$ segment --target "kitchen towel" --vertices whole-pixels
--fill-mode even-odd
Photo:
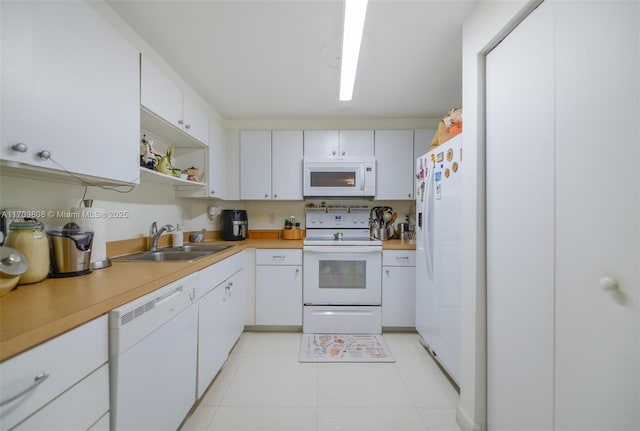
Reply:
[[[395,360],[382,336],[375,334],[302,334],[299,358],[299,362],[395,362]]]

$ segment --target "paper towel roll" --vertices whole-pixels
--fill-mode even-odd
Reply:
[[[112,265],[107,256],[106,247],[106,216],[107,212],[104,208],[88,207],[82,207],[80,208],[71,208],[72,214],[80,214],[75,222],[82,226],[83,229],[93,231],[94,233],[92,244],[91,261],[91,269],[101,269]]]

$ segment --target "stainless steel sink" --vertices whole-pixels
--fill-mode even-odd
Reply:
[[[192,261],[210,254],[209,252],[187,252],[175,251],[171,252],[161,250],[156,252],[146,251],[118,257],[113,260],[118,261],[143,261],[166,262],[185,262]]]
[[[189,262],[228,249],[232,245],[188,245],[179,247],[167,247],[153,252],[149,251],[140,252],[114,258],[115,261],[141,261],[164,262]]]
[[[222,251],[232,247],[232,245],[186,245],[178,247],[168,247],[162,250],[170,251],[173,252],[173,251],[180,252],[206,252],[210,254]]]

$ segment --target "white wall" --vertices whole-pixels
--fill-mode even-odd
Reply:
[[[161,224],[190,224],[191,218],[190,200],[184,199],[176,199],[172,187],[153,184],[141,184],[127,193],[121,193],[89,186],[85,199],[94,199],[93,206],[109,210],[124,211],[129,215],[122,217],[108,217],[106,221],[107,241],[118,240],[146,236],[152,222],[157,221]],[[43,211],[47,214],[55,213],[79,206],[84,192],[84,186],[58,183],[54,182],[14,177],[3,175],[0,179],[0,209],[10,208],[37,211]],[[64,221],[47,215],[42,220],[48,228],[57,226]],[[118,190],[127,191],[129,187],[119,187]]]
[[[485,259],[485,201],[484,104],[484,59],[487,53],[540,2],[525,0],[497,1],[481,0],[475,7],[463,26],[463,102],[464,134],[463,144],[466,167],[463,191],[463,244],[462,331],[461,392],[457,415],[459,425],[466,430],[486,429],[486,331],[485,316],[486,312]]]

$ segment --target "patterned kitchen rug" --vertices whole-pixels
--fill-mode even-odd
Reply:
[[[299,358],[299,362],[342,362],[346,363],[351,362],[396,362],[382,336],[375,334],[302,334]]]

